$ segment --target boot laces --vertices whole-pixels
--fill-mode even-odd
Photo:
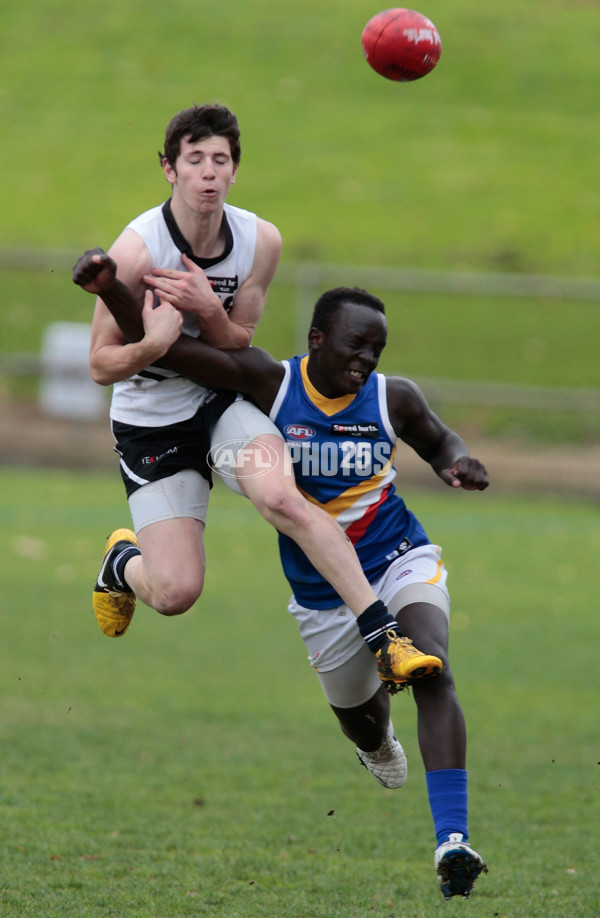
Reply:
[[[386,635],[391,645],[392,644],[403,649],[405,653],[414,654],[420,653],[414,648],[412,640],[404,636],[400,636],[395,632],[391,630],[387,630]]]

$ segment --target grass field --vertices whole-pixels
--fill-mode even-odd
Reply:
[[[383,791],[356,762],[352,748],[333,724],[285,607],[288,591],[278,566],[274,534],[246,502],[217,488],[213,493],[208,535],[209,576],[204,595],[190,615],[165,620],[141,606],[126,637],[114,642],[100,634],[90,609],[90,591],[105,533],[128,519],[118,477],[3,468],[0,480],[0,730],[2,739],[0,915],[7,918],[362,918],[430,918],[468,914],[472,918],[595,918],[598,913],[597,833],[600,791],[597,648],[600,629],[590,589],[600,542],[596,507],[563,501],[506,500],[493,495],[456,494],[441,486],[406,496],[434,538],[444,544],[453,600],[452,657],[470,732],[471,835],[491,866],[469,903],[441,901],[432,866],[433,841],[410,696],[394,699],[394,721],[409,758],[409,782],[401,792]]]
[[[359,0],[288,0],[237,0],[215,6],[199,0],[173,0],[167,8],[157,0],[126,4],[111,0],[94,10],[66,0],[33,0],[28,4],[5,0],[0,13],[2,95],[0,109],[10,130],[0,152],[4,173],[17,166],[16,179],[5,187],[0,243],[59,247],[109,243],[132,215],[155,203],[165,190],[156,159],[167,118],[191,102],[217,98],[237,111],[243,128],[243,163],[234,199],[281,225],[288,257],[357,263],[596,274],[599,237],[595,157],[600,131],[594,112],[600,68],[597,53],[600,24],[594,4],[561,0],[491,0],[483,6],[470,0],[429,0],[423,8],[438,26],[443,42],[442,59],[432,75],[411,85],[396,84],[374,75],[363,59],[359,38],[365,22],[382,7]]]
[[[383,791],[357,763],[351,746],[336,729],[285,608],[288,590],[279,569],[274,534],[247,503],[215,488],[208,535],[209,574],[204,596],[191,614],[169,621],[140,606],[127,637],[115,642],[102,636],[91,613],[90,592],[106,533],[129,520],[118,476],[0,469],[0,821],[0,918],[455,918],[598,918],[600,897],[597,849],[600,789],[598,622],[592,586],[600,542],[597,507],[580,503],[451,493],[444,486],[406,496],[433,538],[444,544],[453,600],[451,656],[468,724],[472,840],[491,866],[469,902],[442,903],[432,867],[433,839],[410,697],[394,700],[394,723],[409,757],[409,784],[400,792]],[[380,7],[353,0],[267,0],[74,3],[70,0],[5,0],[0,7],[0,110],[6,130],[0,154],[3,175],[0,246],[76,251],[110,243],[128,219],[163,199],[167,191],[156,160],[167,119],[191,102],[218,99],[239,113],[244,157],[231,201],[274,221],[284,234],[283,260],[332,261],[349,267],[343,283],[353,284],[352,265],[596,276],[600,236],[597,170],[600,18],[593,2],[560,0],[430,0],[422,8],[441,30],[444,51],[433,75],[407,87],[386,82],[368,70],[360,50],[360,29]],[[599,388],[597,303],[385,294],[391,333],[382,368],[385,372],[534,385]],[[45,326],[54,319],[90,320],[91,300],[71,285],[69,270],[49,266],[36,273],[3,270],[1,352],[37,351]],[[256,341],[281,358],[296,349],[295,294],[289,285],[275,283]],[[544,419],[549,440],[566,436],[568,422]],[[574,418],[573,439],[598,438],[592,422],[582,431]],[[12,385],[0,379],[0,401]]]

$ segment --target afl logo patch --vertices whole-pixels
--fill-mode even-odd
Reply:
[[[284,429],[285,436],[292,439],[303,440],[313,438],[315,435],[315,430],[308,426],[299,424],[289,424]]]

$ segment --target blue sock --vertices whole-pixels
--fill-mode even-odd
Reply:
[[[402,634],[396,621],[391,615],[382,601],[378,600],[366,609],[356,620],[360,633],[370,650],[375,653],[381,648],[386,641],[386,631],[394,631],[397,636],[401,638]]]
[[[425,773],[429,801],[438,845],[448,840],[449,836],[454,833],[461,833],[464,841],[468,838],[468,824],[467,771],[462,769],[441,769]]]

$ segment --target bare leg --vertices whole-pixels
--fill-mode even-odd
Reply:
[[[445,615],[435,606],[423,603],[414,603],[402,609],[396,616],[402,629],[424,652],[434,654],[444,661],[445,668],[441,675],[414,683],[413,692],[418,714],[418,734],[420,749],[426,771],[445,769],[464,769],[466,760],[466,731],[463,713],[457,697],[453,677],[448,662],[448,623]]]
[[[142,554],[131,558],[125,566],[125,577],[132,590],[142,602],[164,615],[174,615],[183,613],[191,607],[202,592],[206,563],[204,543],[204,523],[191,518],[177,518],[154,523],[141,529],[137,537]]]
[[[255,451],[251,445],[245,452],[247,459],[244,465],[243,476],[238,477],[238,484],[264,518],[279,531],[293,539],[324,578],[337,592],[356,617],[376,601],[377,597],[363,572],[355,550],[340,526],[329,514],[304,498],[297,489],[288,458],[286,445],[279,436],[262,435]],[[261,455],[261,446],[267,442],[270,449],[276,452],[279,460],[275,467],[265,474],[259,466],[253,467],[252,454]]]
[[[385,737],[390,715],[390,697],[383,685],[369,701],[357,707],[351,708],[341,708],[330,705],[340,724],[342,731],[356,746],[365,751],[373,751],[379,748]]]

